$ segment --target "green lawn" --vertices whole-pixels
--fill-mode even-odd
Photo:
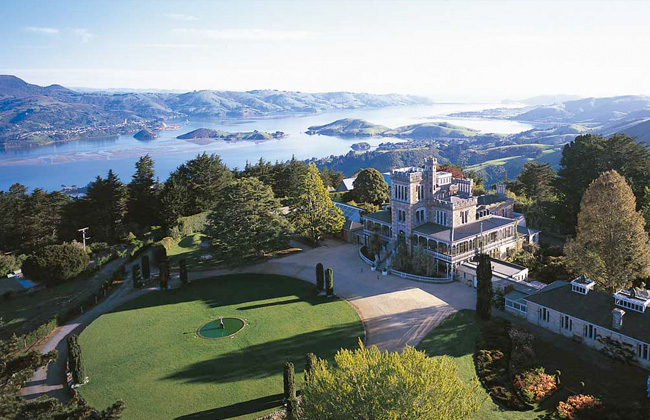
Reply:
[[[450,316],[424,338],[417,348],[424,351],[430,356],[448,355],[455,358],[458,366],[460,376],[465,380],[470,381],[476,378],[473,356],[477,336],[479,329],[479,323],[473,310],[462,310]],[[483,387],[480,387],[481,398],[484,402],[475,417],[476,420],[530,420],[544,417],[547,413],[543,411],[529,411],[523,412],[511,411],[502,409],[494,403]]]
[[[216,258],[208,259],[203,259],[202,256],[207,255],[214,255],[214,251],[210,247],[206,248],[201,248],[202,241],[209,241],[209,237],[201,233],[197,233],[183,237],[180,241],[176,243],[168,250],[168,254],[172,267],[178,267],[179,259],[186,259],[186,263],[188,268],[194,271],[199,270],[205,270],[215,268],[220,262]]]
[[[225,419],[229,418],[250,419],[273,410],[281,404],[283,363],[291,360],[296,366],[297,387],[302,383],[305,354],[311,351],[324,358],[331,358],[340,347],[356,347],[359,337],[363,338],[363,327],[355,311],[343,300],[315,296],[313,284],[283,276],[246,274],[220,277],[197,281],[184,288],[160,292],[152,292],[124,305],[94,321],[81,335],[80,342],[90,383],[80,388],[81,395],[93,406],[103,408],[121,397],[127,404],[123,419]],[[197,338],[196,331],[201,325],[222,315],[243,318],[249,323],[232,338],[210,339]]]

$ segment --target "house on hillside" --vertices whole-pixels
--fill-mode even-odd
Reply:
[[[505,296],[505,307],[506,311],[557,334],[573,339],[593,348],[601,350],[614,357],[636,363],[646,368],[650,368],[650,313],[646,314],[650,305],[650,294],[649,290],[632,288],[628,290],[624,289],[612,294],[594,290],[595,282],[582,276],[570,282],[557,281],[536,292],[525,294],[512,291]]]
[[[387,209],[363,216],[365,245],[376,230],[381,240],[390,247],[401,238],[410,247],[420,245],[437,262],[436,266],[448,276],[456,272],[460,265],[471,261],[478,253],[485,253],[496,259],[501,259],[524,243],[537,243],[539,231],[530,228],[518,229],[519,224],[526,225],[522,215],[514,212],[514,200],[507,197],[504,184],[498,184],[496,194],[488,194],[477,197],[472,194],[473,183],[471,179],[454,178],[451,173],[437,170],[437,160],[431,156],[425,160],[425,168],[411,167],[395,169],[390,173],[390,205]]]

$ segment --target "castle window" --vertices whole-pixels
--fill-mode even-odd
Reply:
[[[644,344],[638,344],[637,354],[639,358],[646,360],[650,360],[650,354],[649,347],[647,344],[643,343]]]
[[[550,310],[549,312],[546,308],[542,307],[539,311],[539,319],[543,321],[548,322],[550,321]]]

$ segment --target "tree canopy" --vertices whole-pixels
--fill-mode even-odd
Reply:
[[[290,218],[295,227],[297,232],[315,242],[320,242],[325,234],[329,234],[338,233],[342,228],[345,220],[340,209],[334,205],[320,177],[319,171],[313,163],[307,167],[307,172],[297,187],[295,195],[290,204],[291,209]]]
[[[154,177],[154,162],[148,154],[139,159],[135,164],[136,170],[128,187],[127,211],[129,220],[136,223],[141,227],[147,227],[157,224],[159,208],[158,201],[158,196],[154,187],[156,183]]]
[[[377,205],[381,205],[389,200],[389,194],[388,185],[380,172],[373,168],[367,168],[361,170],[353,183],[354,187],[352,191],[352,195],[357,203],[371,203]]]
[[[366,350],[361,343],[356,350],[341,349],[334,357],[334,366],[321,359],[317,361],[305,386],[302,398],[302,419],[348,419],[396,420],[400,419],[437,420],[456,420],[471,419],[480,406],[476,390],[478,385],[468,383],[459,377],[456,363],[449,356],[427,357],[425,353],[408,346],[401,352],[382,352],[374,346]]]
[[[582,198],[575,238],[568,240],[565,245],[566,265],[574,275],[585,275],[596,282],[598,288],[612,292],[631,285],[633,280],[650,276],[650,248],[648,234],[645,230],[645,222],[641,213],[637,211],[635,197],[630,187],[622,176],[613,169],[603,173],[589,185]]]
[[[209,217],[208,231],[213,239],[213,245],[222,258],[227,261],[240,261],[261,252],[274,250],[285,243],[292,228],[285,217],[280,214],[281,203],[274,196],[271,188],[255,178],[244,178],[234,182],[223,188],[221,198],[216,204]]]
[[[575,228],[577,215],[583,195],[587,187],[603,172],[614,169],[626,179],[640,204],[644,194],[644,187],[650,185],[650,151],[647,146],[636,141],[631,137],[620,133],[608,138],[590,134],[577,136],[575,140],[564,146],[558,174],[557,185],[561,206],[561,214],[565,219],[565,229],[570,232]]]
[[[519,174],[518,179],[521,182],[523,191],[527,197],[533,200],[548,200],[554,196],[554,183],[556,178],[556,174],[549,164],[545,163],[531,162],[527,162],[524,166],[521,173]]]

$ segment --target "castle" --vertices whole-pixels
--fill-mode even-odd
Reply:
[[[451,173],[437,170],[437,159],[430,157],[425,160],[424,168],[410,167],[395,169],[391,172],[390,205],[387,209],[365,215],[362,221],[363,225],[364,243],[368,243],[370,237],[377,232],[383,242],[390,246],[396,244],[400,235],[410,248],[420,245],[437,261],[439,269],[449,276],[461,263],[471,260],[477,253],[485,253],[494,258],[505,258],[509,251],[516,249],[518,241],[525,243],[537,243],[539,232],[525,227],[525,220],[522,215],[514,212],[514,200],[507,197],[504,184],[498,184],[496,194],[472,195],[473,181],[469,179],[453,178]]]

